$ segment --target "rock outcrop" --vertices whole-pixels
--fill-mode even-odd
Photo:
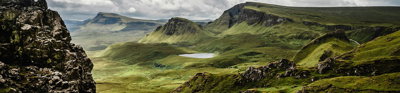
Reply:
[[[1,0],[0,5],[0,56],[0,91],[5,92],[29,93],[64,92],[95,92],[95,83],[92,77],[91,72],[93,65],[90,59],[86,55],[82,48],[74,44],[70,44],[71,38],[63,21],[57,12],[48,9],[45,0]]]
[[[293,78],[300,79],[296,82],[308,82],[309,78],[310,80],[311,71],[301,70],[297,68],[295,63],[286,59],[282,59],[282,60],[268,64],[268,65],[256,68],[254,67],[249,67],[245,72],[237,74],[227,75],[217,75],[205,72],[196,74],[193,78],[186,82],[172,92],[174,93],[183,92],[181,93],[192,92],[190,93],[199,92],[212,92],[225,91],[223,92],[232,91],[237,91],[241,89],[256,87],[262,87],[273,86],[275,82],[276,84],[279,80],[287,78]],[[255,91],[242,91],[245,93],[251,93]],[[301,81],[306,79],[307,81]]]
[[[292,77],[292,76],[296,78],[304,78],[308,76],[309,72],[297,70],[296,65],[295,63],[286,59],[282,59],[282,60],[268,64],[267,66],[263,66],[258,68],[250,67],[243,73],[241,75],[243,78],[244,79],[240,81],[245,81],[246,83],[250,82],[254,82],[259,81],[265,78],[270,77],[275,77],[279,78],[284,77]],[[285,72],[283,73],[278,73],[280,72]]]

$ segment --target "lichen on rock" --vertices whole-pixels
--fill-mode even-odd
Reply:
[[[20,92],[27,93],[38,92],[42,93],[51,92],[95,92],[95,83],[91,75],[91,71],[93,67],[91,60],[87,56],[81,47],[71,43],[70,44],[71,38],[67,29],[63,21],[58,13],[47,8],[46,0],[1,0],[0,3],[0,70],[0,90],[8,90],[4,92]]]

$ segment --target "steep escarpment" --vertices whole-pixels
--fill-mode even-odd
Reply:
[[[91,73],[93,65],[90,59],[86,57],[86,55],[82,48],[74,44],[70,43],[71,38],[63,21],[57,12],[48,9],[45,0],[1,0],[0,24],[1,26],[0,43],[0,92],[95,92],[95,83],[92,78]]]
[[[334,31],[340,29],[346,31],[349,38],[359,42],[360,43],[364,43],[373,39],[379,36],[390,34],[400,29],[399,25],[400,23],[391,21],[392,20],[397,20],[400,7],[347,7],[327,8],[313,7],[315,8],[305,7],[291,7],[267,4],[252,2],[247,2],[235,6],[230,9],[225,11],[219,18],[206,26],[205,29],[211,32],[224,35],[229,34],[252,33],[261,34],[270,32],[280,34],[285,32],[285,30],[293,30],[290,32],[319,31]],[[274,32],[275,28],[281,30],[281,32]],[[254,29],[244,29],[247,27],[251,27]],[[289,29],[292,27],[297,27],[297,29]],[[368,10],[377,10],[375,11],[366,11]],[[370,14],[377,14],[375,15],[368,15]],[[313,39],[319,36],[317,36],[312,38]],[[342,14],[344,12],[347,14]]]
[[[239,4],[227,10],[216,20],[206,26],[206,29],[211,31],[212,32],[217,33],[221,33],[221,32],[230,28],[237,24],[239,24],[243,22],[247,22],[249,25],[260,24],[264,26],[271,26],[282,23],[287,21],[291,21],[293,20],[283,17],[281,17],[265,13],[256,11],[255,10],[247,9],[244,7],[249,6],[257,5],[257,3],[241,3],[243,4]]]
[[[142,43],[193,43],[198,41],[204,38],[208,37],[208,33],[204,31],[202,27],[199,25],[187,19],[181,18],[175,17],[177,18],[172,18],[164,25],[159,27],[153,32],[149,34],[145,37],[140,40],[139,42]]]

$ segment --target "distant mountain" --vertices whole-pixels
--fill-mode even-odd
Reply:
[[[171,18],[165,25],[159,27],[154,31],[139,41],[141,43],[191,43],[196,42],[208,36],[206,31],[203,30],[202,26],[187,19],[176,17],[175,18]]]
[[[127,31],[144,30],[149,31],[147,30],[152,30],[156,27],[162,25],[163,23],[156,20],[149,20],[137,19],[128,17],[113,13],[107,13],[101,12],[97,14],[97,16],[92,19],[87,21],[78,31]]]
[[[88,20],[91,20],[89,19],[87,20],[82,21],[80,20],[64,20],[64,22],[69,31],[72,32],[80,29],[81,26],[85,24]]]
[[[96,50],[101,50],[112,44],[119,42],[122,42],[137,41],[148,33],[152,31],[157,27],[163,24],[164,23],[157,20],[151,20],[137,19],[128,17],[113,13],[109,13],[99,12],[94,18],[87,20],[84,22],[78,22],[74,21],[70,23],[79,23],[81,24],[77,30],[71,33],[72,37],[74,40],[72,42],[82,45],[85,50],[93,51]]]

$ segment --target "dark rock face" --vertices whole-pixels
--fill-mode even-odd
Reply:
[[[263,12],[259,12],[254,10],[248,9],[243,9],[243,11],[238,15],[238,19],[234,20],[234,23],[238,23],[245,22],[245,21],[249,24],[251,25],[256,24],[263,24],[265,26],[271,26],[279,24],[285,22],[290,22],[293,20],[286,18],[277,16],[269,14],[267,14]],[[229,25],[232,26],[234,25]]]
[[[224,24],[228,24],[228,27],[232,27],[233,25],[241,23],[246,21],[247,23],[251,25],[256,24],[262,24],[265,26],[271,26],[285,22],[289,21],[293,21],[290,19],[273,15],[264,13],[265,12],[260,12],[253,10],[249,9],[245,9],[244,6],[251,5],[254,3],[244,3],[235,6],[230,9],[225,11],[222,16],[218,19],[215,21],[220,21],[220,23]]]
[[[343,30],[344,31],[352,31],[346,34],[346,35],[352,39],[353,39],[358,42],[363,43],[370,41],[380,36],[388,35],[397,31],[400,30],[400,27],[386,27],[380,26],[374,27],[364,26],[360,26],[342,25],[326,25],[314,22],[308,22],[304,21],[303,24],[309,26],[317,26],[322,27],[326,30],[331,31]]]
[[[240,93],[257,93],[257,91],[251,90],[247,90],[243,91],[239,89],[246,89],[253,88],[270,86],[270,84],[276,80],[283,79],[288,77],[291,78],[302,79],[307,80],[305,79],[310,79],[311,71],[300,70],[297,68],[295,63],[286,59],[282,59],[282,60],[268,64],[268,65],[256,68],[254,67],[250,67],[243,73],[228,75],[218,76],[220,75],[214,75],[210,73],[199,73],[176,89],[171,93],[188,92],[192,93],[203,92],[207,92],[205,93],[220,91],[225,91],[223,92],[230,91],[225,89],[230,89],[234,90],[241,91]],[[216,88],[217,87],[224,87],[224,89]]]
[[[318,64],[318,71],[320,74],[327,73],[331,73],[340,74],[346,76],[352,76],[350,75],[359,76],[372,76],[379,75],[387,73],[400,72],[400,68],[399,70],[400,64],[400,60],[398,59],[380,59],[368,62],[365,63],[367,64],[363,64],[355,65],[351,63],[338,60],[339,59],[344,59],[342,55],[341,57],[331,58],[329,58],[323,61]]]
[[[95,92],[95,83],[91,76],[91,72],[93,65],[89,58],[88,59],[82,48],[70,43],[71,38],[63,21],[57,12],[48,9],[45,0],[1,0],[0,15],[0,66],[0,90],[4,89],[9,92],[21,92],[25,93],[46,92]]]
[[[263,66],[258,68],[250,67],[243,73],[240,75],[244,78],[240,81],[240,83],[244,83],[253,82],[259,81],[265,78],[272,77],[278,77],[276,78],[286,77],[305,78],[308,76],[309,72],[305,71],[301,71],[296,69],[296,64],[293,62],[286,59],[282,59],[282,60],[268,64],[267,66]],[[278,74],[278,72],[286,72],[283,74]]]
[[[163,26],[158,27],[156,30],[157,31],[162,31],[164,34],[169,35],[179,35],[189,33],[196,33],[200,31],[201,30],[201,26],[200,26],[193,22],[189,20],[182,18],[173,18],[171,19]]]

